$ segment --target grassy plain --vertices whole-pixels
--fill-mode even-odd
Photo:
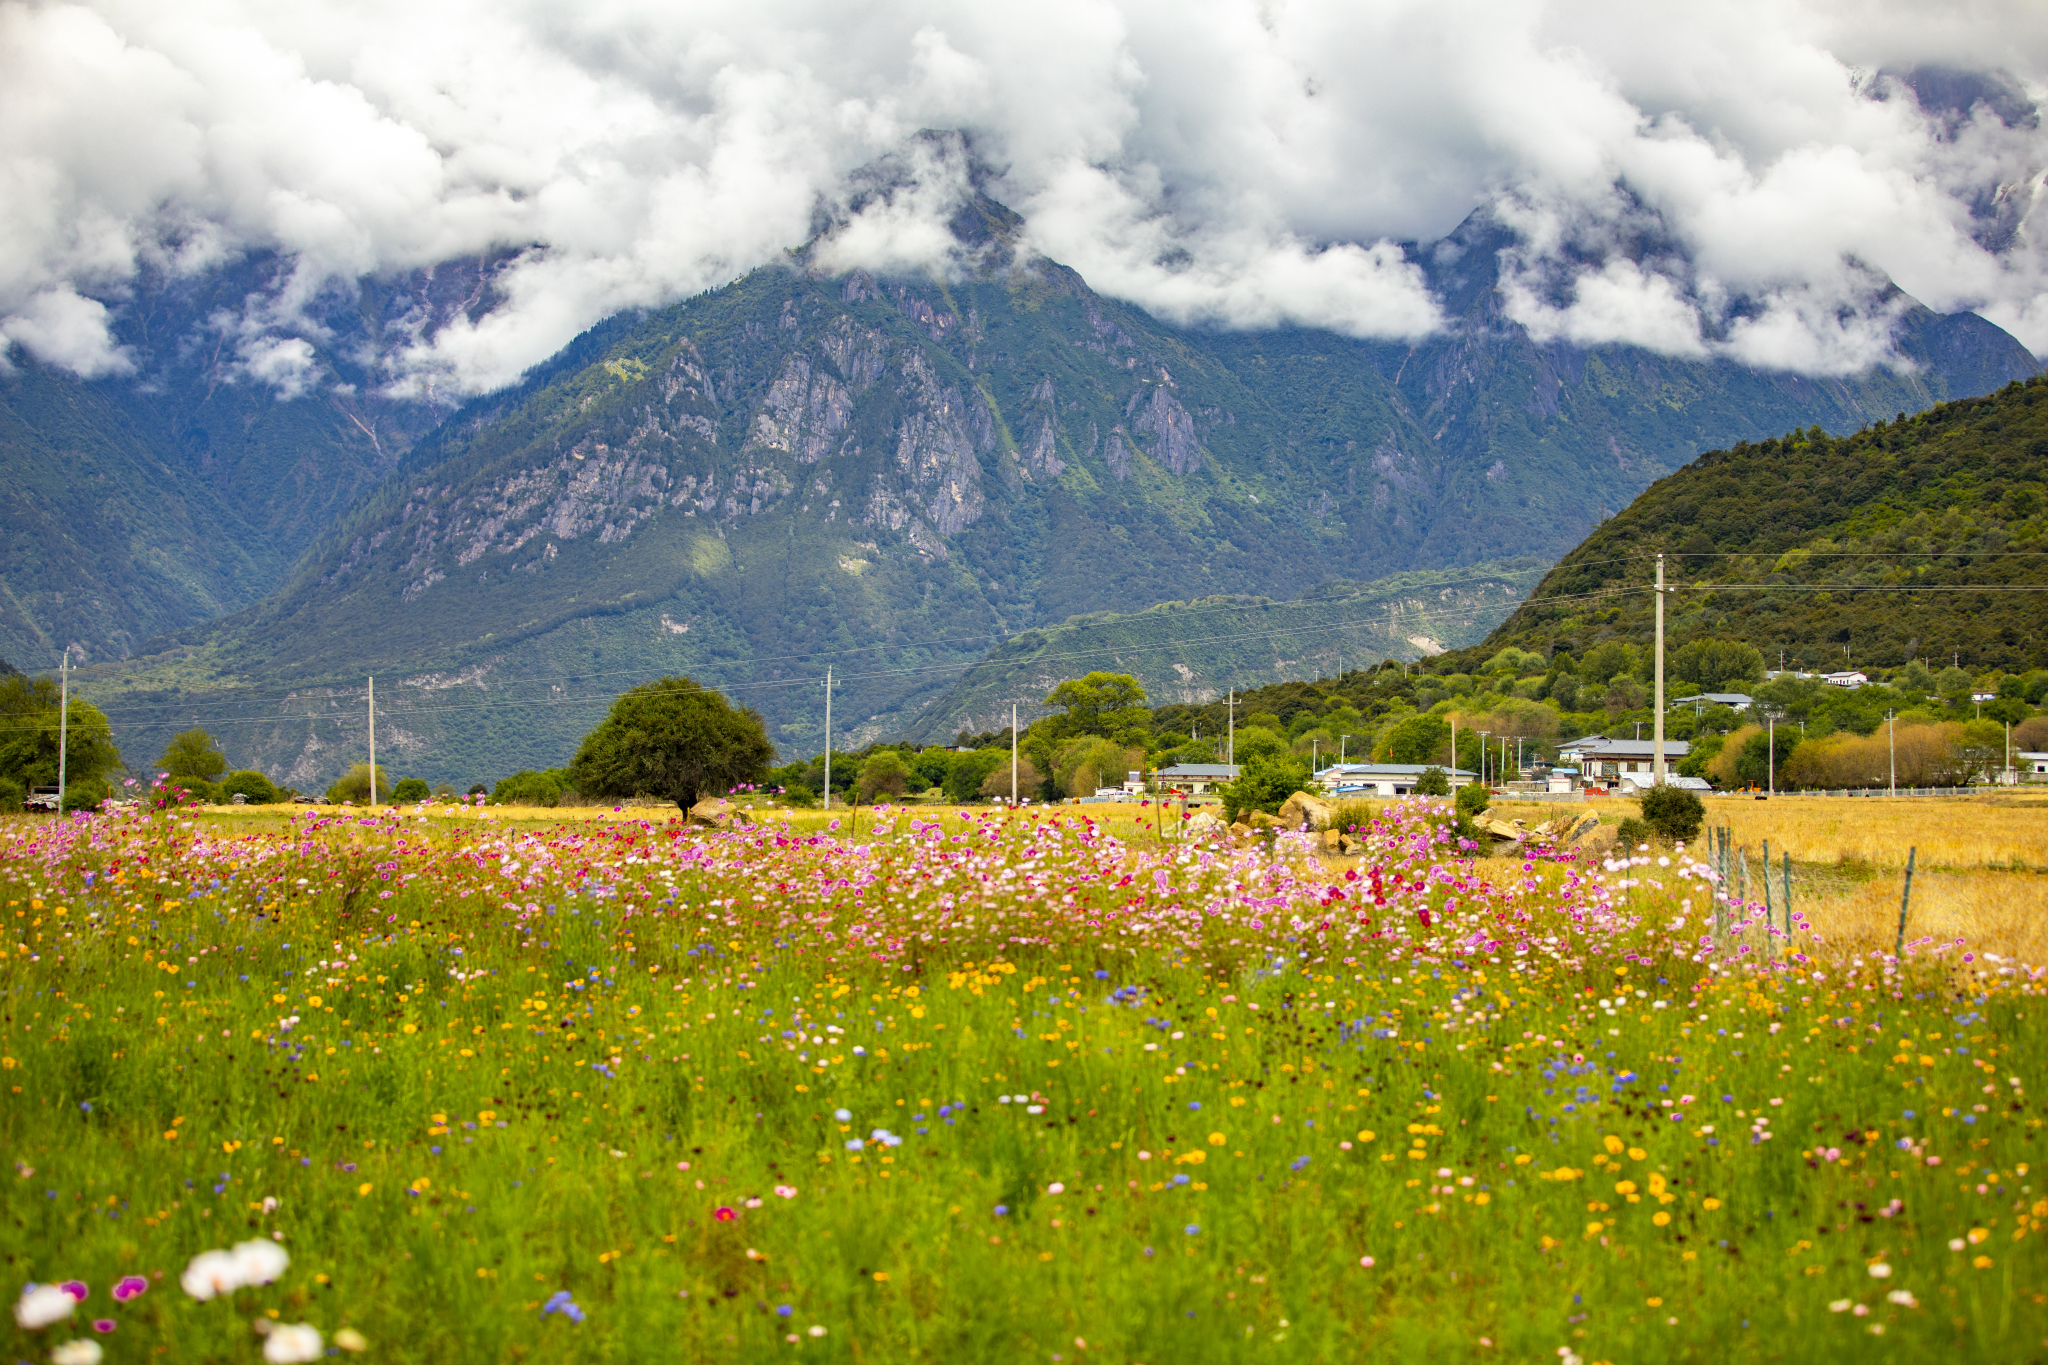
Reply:
[[[1589,866],[1458,855],[1425,807],[1385,809],[1362,858],[1322,861],[1296,845],[1202,848],[1160,842],[1136,809],[863,812],[859,838],[815,811],[746,832],[694,833],[655,812],[273,812],[0,822],[0,897],[11,925],[0,1032],[5,1209],[0,1248],[17,1283],[79,1279],[91,1292],[70,1321],[8,1343],[25,1360],[70,1337],[96,1337],[110,1360],[258,1360],[255,1319],[361,1331],[371,1358],[395,1361],[644,1360],[1860,1360],[1873,1350],[2001,1362],[2048,1353],[2041,1130],[2042,977],[1965,945],[1891,964],[1823,931],[1785,944],[1756,929],[1703,944],[1712,891],[1693,865]],[[264,1234],[292,1258],[278,1281],[200,1303],[178,1288],[192,1255]],[[1846,899],[1888,879],[1835,868]],[[108,1288],[128,1274],[151,1287],[117,1306]],[[1942,877],[2026,878],[1969,866]]]

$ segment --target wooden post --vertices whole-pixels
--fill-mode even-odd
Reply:
[[[1903,959],[1903,941],[1906,928],[1911,888],[1917,851],[1917,846],[1909,849],[1909,859],[1905,872],[1897,939],[1895,946],[1895,959]]]
[[[1789,942],[1793,931],[1792,863],[1788,850],[1783,855],[1783,899],[1786,934]]]

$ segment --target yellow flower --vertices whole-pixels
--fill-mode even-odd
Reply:
[[[1357,1140],[1360,1142],[1368,1143],[1376,1140],[1376,1133],[1368,1129],[1358,1131]]]
[[[1709,1211],[1716,1210],[1721,1207],[1721,1202],[1718,1198],[1708,1197],[1702,1201],[1702,1207]]]
[[[1223,1133],[1217,1132],[1208,1135],[1208,1140],[1210,1144],[1220,1146],[1225,1144],[1227,1140]]]

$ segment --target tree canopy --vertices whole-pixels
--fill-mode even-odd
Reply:
[[[228,764],[212,736],[202,728],[192,728],[175,735],[159,760],[159,769],[175,778],[197,779],[211,783],[219,780]]]
[[[60,692],[54,681],[12,673],[0,677],[0,777],[11,779],[24,788],[55,785],[58,777],[59,720]],[[69,702],[65,743],[67,806],[74,808],[93,806],[106,796],[106,775],[121,766],[121,756],[112,739],[111,728],[103,712],[74,696]]]
[[[612,799],[652,794],[671,800],[686,811],[705,795],[722,795],[737,785],[764,781],[773,752],[760,715],[751,709],[733,707],[721,694],[686,677],[663,677],[627,691],[616,700],[607,718],[585,738],[567,773],[574,788],[587,794]]]

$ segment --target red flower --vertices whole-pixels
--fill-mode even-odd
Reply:
[[[728,1206],[720,1206],[715,1209],[714,1214],[715,1219],[722,1222],[727,1222],[735,1220],[737,1215],[734,1209]]]

